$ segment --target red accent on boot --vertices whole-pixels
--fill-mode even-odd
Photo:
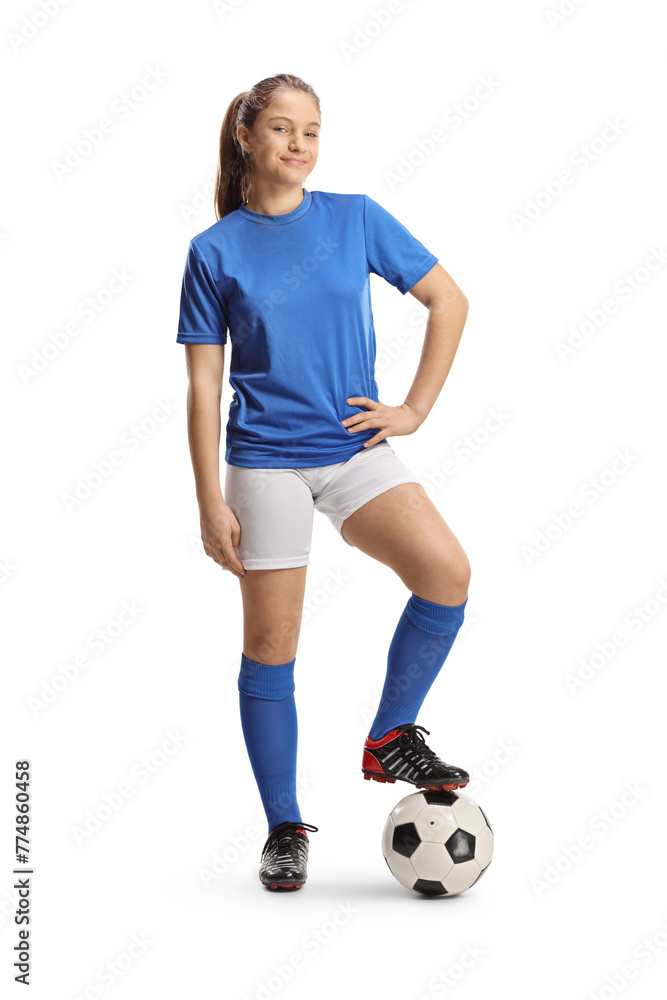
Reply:
[[[362,764],[362,769],[374,771],[384,775],[384,771],[378,760],[365,748],[364,749]]]
[[[377,740],[373,740],[369,734],[366,740],[365,746],[368,748],[376,748],[384,745],[396,737],[400,731],[399,729],[393,729]]]

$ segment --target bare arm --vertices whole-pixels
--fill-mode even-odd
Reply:
[[[377,433],[362,445],[366,449],[392,435],[411,434],[423,423],[437,399],[452,365],[467,317],[469,301],[440,263],[436,264],[408,291],[429,310],[424,342],[418,368],[406,399],[400,406],[392,406],[362,396],[348,397],[346,401],[349,405],[366,407],[365,411],[346,418],[341,422],[351,435],[367,429],[376,429]]]
[[[418,282],[408,291],[429,310],[421,357],[413,382],[404,403],[413,411],[422,424],[438,397],[451,368],[463,331],[468,313],[469,304],[466,297],[445,269],[438,263]]]
[[[224,347],[212,344],[185,344],[185,351],[188,380],[187,408],[188,436],[196,487],[198,503],[222,499],[219,457],[221,426],[220,410],[224,367]]]
[[[188,380],[187,409],[188,437],[200,514],[202,541],[206,553],[224,568],[241,577],[245,571],[234,551],[240,540],[240,526],[232,510],[224,501],[220,480],[221,401],[224,369],[224,346],[211,344],[186,344],[185,349]]]

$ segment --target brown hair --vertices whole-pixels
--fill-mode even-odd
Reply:
[[[219,143],[219,156],[214,197],[216,214],[218,220],[235,210],[248,199],[251,177],[251,161],[248,153],[240,145],[236,132],[238,125],[242,124],[250,131],[254,128],[259,112],[266,109],[279,92],[291,89],[303,91],[312,97],[320,111],[319,98],[311,86],[298,77],[290,74],[279,74],[264,79],[255,84],[250,91],[239,93],[228,106],[221,129]]]

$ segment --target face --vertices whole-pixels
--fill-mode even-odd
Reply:
[[[243,147],[251,153],[253,177],[260,176],[273,183],[292,184],[301,184],[317,163],[320,128],[320,117],[316,105],[311,97],[303,92],[290,90],[279,94],[265,110],[259,113],[254,129],[250,133],[242,124],[238,128],[237,135]]]

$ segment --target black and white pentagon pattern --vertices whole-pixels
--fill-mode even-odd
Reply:
[[[409,794],[397,804],[388,817],[382,834],[382,851],[388,866],[399,882],[408,888],[427,896],[455,895],[468,889],[476,882],[490,863],[493,853],[493,833],[485,813],[475,801],[467,796],[451,791],[425,791]]]

